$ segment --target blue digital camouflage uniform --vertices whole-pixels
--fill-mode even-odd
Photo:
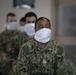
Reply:
[[[12,62],[9,58],[7,48],[8,45],[11,41],[12,37],[13,37],[19,34],[21,32],[17,31],[19,30],[11,31],[6,30],[4,31],[0,34],[0,69],[3,74],[4,75],[9,75],[9,72],[11,75],[11,70],[10,72],[11,68],[10,66],[12,65]]]
[[[57,75],[57,72],[60,66],[61,65],[62,65],[64,57],[64,48],[60,45],[59,45],[55,42],[52,40],[49,41],[44,49],[43,49],[40,47],[39,46],[37,42],[33,39],[33,40],[28,41],[28,42],[23,45],[22,45],[18,58],[16,70],[16,75]]]

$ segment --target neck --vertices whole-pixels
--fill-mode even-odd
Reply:
[[[33,36],[29,36],[29,39],[33,39],[35,37]]]
[[[42,49],[45,48],[47,43],[40,43],[39,41],[39,45]]]

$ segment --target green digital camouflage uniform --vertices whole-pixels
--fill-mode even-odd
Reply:
[[[76,54],[75,54],[72,59],[73,62],[76,67]]]
[[[2,71],[3,75],[7,75],[12,72],[10,71],[11,69],[11,67],[10,67],[12,64],[12,62],[9,58],[7,48],[8,45],[11,41],[12,37],[13,37],[19,34],[19,31],[18,30],[12,31],[4,30],[6,31],[3,31],[0,35],[0,70]]]
[[[72,59],[73,64],[74,62],[75,71],[75,75],[76,75],[76,54],[75,54]]]
[[[58,71],[58,75],[76,75],[76,65],[74,65],[74,63],[69,59],[66,60],[66,58],[63,63],[60,67]]]
[[[47,43],[46,47],[43,49],[41,47],[40,48],[38,44],[35,40],[31,40],[29,41],[23,45],[22,46],[20,50],[20,52],[18,58],[16,70],[16,75],[57,75],[57,70],[59,69],[60,65],[62,65],[64,57],[64,48],[60,45],[59,45],[55,42],[51,40]]]
[[[29,39],[28,35],[24,32],[21,32],[20,34],[14,37],[13,38],[9,45],[8,46],[7,51],[8,49],[8,54],[10,57],[11,60],[12,58],[13,65],[16,66],[16,63],[19,51],[22,44],[26,43]],[[13,68],[15,74],[15,69],[17,68]]]
[[[12,40],[8,46],[7,50],[10,55],[10,58],[14,59],[15,60],[16,60],[20,49],[21,45],[27,42],[29,39],[26,33],[25,32],[21,32],[20,34],[14,37],[13,38]]]

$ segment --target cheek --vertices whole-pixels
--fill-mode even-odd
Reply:
[[[42,29],[43,28],[38,28],[38,30]]]
[[[9,21],[7,21],[7,23],[12,23]]]
[[[39,28],[35,28],[35,32],[39,30]]]
[[[9,23],[11,21],[7,19],[7,23]]]

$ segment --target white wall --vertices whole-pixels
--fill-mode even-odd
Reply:
[[[31,11],[35,12],[38,16],[38,17],[43,16],[48,18],[51,19],[51,3],[52,5],[51,1],[53,0],[35,0],[35,8],[33,9],[15,9],[13,6],[13,0],[0,0],[0,31],[1,33],[4,29],[4,25],[6,20],[6,14],[9,12],[13,12],[17,14],[18,20],[23,16],[29,11]]]

